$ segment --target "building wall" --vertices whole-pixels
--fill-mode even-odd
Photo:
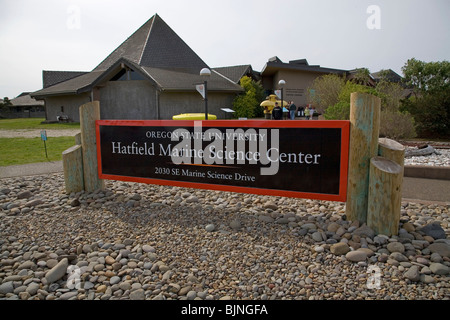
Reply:
[[[90,101],[90,93],[84,93],[77,95],[69,95],[49,97],[45,97],[46,115],[46,119],[50,121],[56,121],[58,115],[68,115],[69,119],[75,122],[80,122],[79,113],[79,107],[84,104]]]
[[[279,89],[278,82],[282,79],[286,81],[286,84],[283,90],[283,99],[286,101],[293,101],[296,106],[306,105],[308,103],[307,98],[307,93],[308,89],[316,78],[325,74],[321,73],[299,71],[281,70],[276,73],[273,77],[272,87],[274,91],[275,90]]]
[[[205,110],[205,104],[203,99],[198,92],[164,92],[158,93],[149,81],[143,80],[132,80],[130,81],[107,81],[94,95],[95,100],[99,99],[100,103],[100,112],[101,119],[111,119],[142,120],[165,119],[172,119],[172,116],[183,113],[203,113]],[[69,116],[72,121],[79,122],[79,107],[84,104],[90,101],[91,97],[90,93],[84,93],[79,95],[70,95],[46,98],[47,114],[47,120],[56,120],[56,116],[61,114],[61,106],[64,106],[64,114]],[[236,95],[235,93],[222,93],[210,92],[208,95],[208,113],[216,115],[220,119],[230,118],[219,108],[232,108],[232,102]],[[157,107],[159,103],[159,118]]]
[[[160,119],[171,119],[175,115],[185,113],[205,113],[205,103],[199,92],[162,92],[160,96]],[[225,119],[226,117],[225,112],[219,109],[222,108],[232,108],[232,102],[237,94],[233,93],[224,93],[208,92],[208,113],[216,115],[218,119]]]
[[[100,88],[101,119],[137,119],[141,120],[164,119],[171,119],[175,115],[183,113],[189,113],[204,112],[204,101],[198,92],[181,92],[163,91],[159,94],[149,81],[143,80],[133,80],[131,81],[108,81],[104,87]],[[224,112],[219,108],[231,108],[235,93],[220,93],[210,92],[208,95],[208,112],[215,115],[219,118],[224,118]],[[159,110],[156,109],[159,104]]]
[[[150,82],[145,80],[131,80],[129,81],[112,81],[106,82],[104,86],[100,88],[100,101],[101,119],[115,119],[140,120],[157,119],[157,114],[156,110],[157,100],[156,89],[152,86]]]
[[[45,118],[45,111],[38,111],[24,110],[26,111],[18,112],[0,112],[0,118],[14,119],[17,118]]]

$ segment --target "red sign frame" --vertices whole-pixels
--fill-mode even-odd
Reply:
[[[104,179],[125,181],[161,185],[165,185],[190,188],[225,191],[254,194],[324,200],[345,202],[347,195],[347,182],[348,168],[349,146],[350,122],[338,120],[280,120],[276,121],[272,120],[205,120],[201,121],[183,120],[96,120],[97,156],[99,178]],[[224,127],[253,128],[257,129],[264,128],[268,129],[275,128],[337,128],[341,129],[341,144],[339,180],[339,194],[326,194],[294,191],[273,189],[263,189],[251,187],[235,186],[220,184],[216,184],[192,182],[128,176],[109,174],[102,173],[100,126],[118,126],[171,127],[177,128],[182,127],[193,127],[195,122],[201,122],[203,127],[208,128]]]

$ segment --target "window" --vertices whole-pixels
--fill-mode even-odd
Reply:
[[[125,81],[126,79],[126,69],[122,69],[109,81]]]
[[[147,80],[140,74],[142,73],[136,72],[134,70],[130,70],[130,80]]]
[[[122,69],[113,77],[112,77],[110,81],[119,81],[138,80],[147,80],[138,72],[133,71],[135,70],[129,69]]]

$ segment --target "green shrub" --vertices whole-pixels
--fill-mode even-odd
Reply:
[[[404,113],[397,111],[382,110],[380,116],[380,136],[390,138],[394,140],[401,139],[408,139],[416,137],[416,134],[413,117],[408,113]]]
[[[259,105],[264,99],[264,90],[260,82],[256,82],[249,77],[245,76],[240,79],[240,84],[244,89],[244,93],[239,95],[234,99],[233,103],[234,117],[238,118],[243,117],[250,118],[259,117],[263,117],[263,108]]]
[[[375,89],[349,81],[347,81],[341,90],[338,96],[338,102],[335,104],[325,109],[324,114],[325,119],[330,120],[349,120],[350,110],[350,101],[351,93],[356,92],[364,92],[376,95],[378,95]]]
[[[350,110],[350,102],[340,101],[334,105],[327,108],[324,114],[325,119],[328,120],[349,120]]]

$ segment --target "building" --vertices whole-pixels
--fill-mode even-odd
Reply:
[[[31,117],[35,118],[38,117],[40,118],[45,116],[44,105],[44,101],[39,101],[35,99],[30,96],[30,92],[23,92],[15,98],[10,100],[11,105],[2,109],[1,117],[14,118],[26,118]]]
[[[307,105],[307,91],[315,79],[326,74],[335,74],[343,76],[347,76],[347,71],[338,69],[325,68],[318,65],[309,65],[306,59],[293,60],[286,63],[282,61],[277,57],[271,57],[263,68],[261,72],[262,85],[265,90],[267,95],[271,94],[275,90],[280,89],[278,84],[279,80],[285,80],[286,83],[283,89],[283,100],[288,101],[294,101],[295,106]]]
[[[91,72],[43,71],[43,89],[32,93],[32,97],[45,101],[47,120],[56,120],[57,116],[64,115],[73,121],[79,121],[79,106],[88,102],[96,100],[100,101],[101,119],[171,119],[174,114],[196,112],[204,112],[204,101],[194,86],[206,80],[199,75],[201,68],[210,68],[156,13],[97,66]],[[217,115],[221,114],[220,108],[230,107],[235,96],[244,90],[237,83],[210,67],[211,75],[208,80],[208,112]]]

